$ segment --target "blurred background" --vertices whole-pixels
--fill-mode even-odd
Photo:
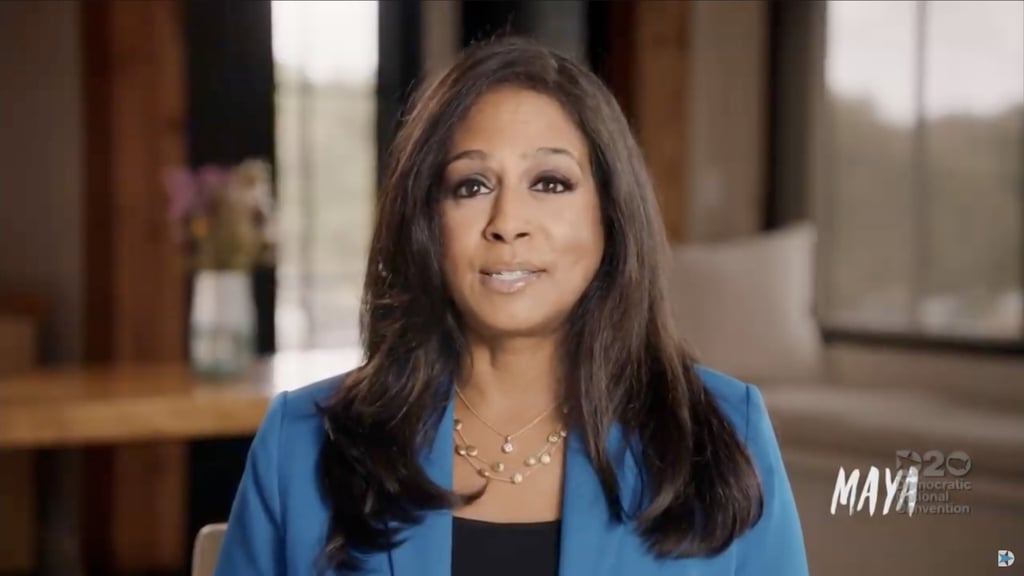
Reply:
[[[0,574],[189,574],[199,528],[226,520],[252,435],[272,394],[354,366],[359,358],[357,314],[382,162],[412,90],[447,67],[461,47],[501,31],[527,34],[588,64],[614,92],[644,149],[673,246],[671,295],[678,327],[705,364],[757,385],[765,394],[798,502],[813,574],[986,574],[997,570],[998,550],[1024,551],[1024,1],[470,1],[291,2],[207,1],[0,1]],[[191,258],[224,222],[194,207],[222,192],[273,253],[227,271]],[[936,481],[928,508],[914,515],[883,513],[885,471],[910,460]],[[832,505],[838,472],[882,468],[878,513]],[[239,169],[248,159],[270,170]]]

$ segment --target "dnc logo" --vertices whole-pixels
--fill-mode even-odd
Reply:
[[[999,550],[997,554],[997,563],[998,567],[1009,567],[1014,564],[1015,558],[1013,552],[1009,550]]]

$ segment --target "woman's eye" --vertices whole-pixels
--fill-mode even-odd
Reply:
[[[547,177],[541,177],[531,188],[535,191],[552,194],[558,194],[573,190],[573,186],[571,182],[563,178]]]
[[[470,198],[487,192],[491,189],[483,182],[475,179],[471,179],[458,184],[453,191],[453,195],[458,198]]]

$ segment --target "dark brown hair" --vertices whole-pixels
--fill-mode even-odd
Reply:
[[[448,72],[419,94],[395,141],[381,197],[365,280],[361,326],[366,360],[322,408],[331,435],[323,444],[319,462],[322,489],[332,511],[325,556],[333,566],[354,568],[361,554],[389,550],[401,540],[397,528],[418,522],[421,512],[457,506],[473,496],[456,495],[430,481],[418,458],[432,443],[466,349],[459,317],[443,278],[439,222],[440,180],[454,130],[480,96],[495,87],[512,85],[546,94],[559,102],[587,139],[600,200],[606,243],[602,263],[571,315],[563,350],[563,393],[572,408],[568,416],[601,480],[609,508],[622,521],[633,518],[653,553],[666,558],[717,554],[758,520],[762,505],[760,485],[749,454],[699,378],[692,359],[674,333],[666,297],[666,236],[643,157],[615,100],[598,78],[580,65],[527,39],[502,38],[468,48]],[[624,509],[615,468],[607,443],[609,430],[617,423],[638,448],[643,492],[638,509]]]

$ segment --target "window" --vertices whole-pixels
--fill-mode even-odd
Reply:
[[[826,86],[824,167],[817,216],[821,223],[820,240],[822,281],[819,287],[820,312],[824,327],[845,331],[1020,343],[1024,338],[1024,105],[1024,2],[841,2],[831,1],[827,5],[825,79]]]
[[[376,2],[337,1],[331,2],[273,1],[272,6],[277,126],[277,184],[280,219],[276,324],[279,349],[314,348],[344,348],[358,345],[358,316],[365,264],[371,236],[376,196],[376,85],[378,58],[378,14]]]

